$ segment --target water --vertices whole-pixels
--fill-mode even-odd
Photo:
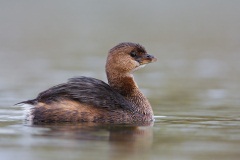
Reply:
[[[0,1],[0,135],[0,157],[5,160],[18,159],[113,159],[219,159],[239,159],[240,155],[240,115],[239,111],[240,97],[239,75],[240,41],[239,28],[240,2],[232,0],[228,1],[165,1],[153,1],[145,1],[98,2],[68,1],[37,1],[33,2],[5,1]],[[158,58],[158,62],[149,65],[135,73],[135,77],[141,89],[151,102],[156,117],[154,124],[148,125],[137,124],[127,125],[110,125],[86,123],[82,124],[63,124],[32,126],[23,121],[23,108],[12,105],[20,101],[33,98],[40,92],[55,84],[65,82],[68,78],[81,75],[94,77],[106,81],[104,68],[107,51],[116,44],[123,41],[137,42],[145,46],[147,50]]]

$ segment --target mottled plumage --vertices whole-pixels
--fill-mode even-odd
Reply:
[[[37,98],[32,100],[26,101],[23,103],[35,104],[38,102],[42,102],[48,104],[50,104],[54,102],[58,102],[64,99],[65,100],[71,100],[79,102],[85,104],[101,108],[103,108],[107,110],[113,110],[120,109],[128,111],[133,111],[133,104],[132,104],[128,101],[120,94],[103,81],[93,78],[85,77],[80,77],[72,78],[66,83],[65,83],[52,87],[47,90],[40,93],[37,97]]]

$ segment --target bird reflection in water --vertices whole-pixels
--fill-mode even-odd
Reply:
[[[68,139],[72,139],[77,140],[81,143],[86,143],[86,141],[107,141],[112,154],[116,151],[122,150],[120,151],[127,153],[132,153],[140,151],[140,152],[145,151],[151,148],[153,139],[153,132],[152,130],[153,122],[144,123],[126,124],[117,125],[92,123],[78,123],[74,124],[72,123],[52,124],[48,124],[34,125],[30,127],[44,128],[43,132],[33,135],[36,136],[41,136],[55,138]]]

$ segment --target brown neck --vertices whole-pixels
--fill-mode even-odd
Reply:
[[[145,114],[149,114],[153,115],[152,109],[150,104],[146,97],[143,94],[139,89],[135,81],[134,80],[133,75],[129,73],[124,74],[118,73],[120,72],[115,72],[112,70],[106,70],[107,78],[108,78],[108,82],[111,87],[117,91],[127,99],[134,104],[135,110],[140,113]]]
[[[127,75],[128,74],[122,74],[111,72],[112,73],[107,72],[107,76],[109,85],[116,90],[121,94],[126,97],[132,96],[138,89],[138,87],[134,80],[132,75],[131,74]]]

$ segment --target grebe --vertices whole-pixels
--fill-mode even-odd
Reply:
[[[144,66],[149,63],[154,62],[157,60],[154,56],[147,54],[145,48],[139,44],[129,42],[125,42],[117,45],[110,50],[107,59],[105,67],[108,83],[108,84],[98,79],[86,77],[78,77],[69,79],[68,82],[54,86],[45,91],[41,92],[35,99],[24,101],[19,103],[32,105],[29,109],[26,119],[34,123],[72,122],[95,122],[120,123],[143,122],[149,122],[154,120],[152,107],[147,99],[139,89],[132,74],[136,70]]]

